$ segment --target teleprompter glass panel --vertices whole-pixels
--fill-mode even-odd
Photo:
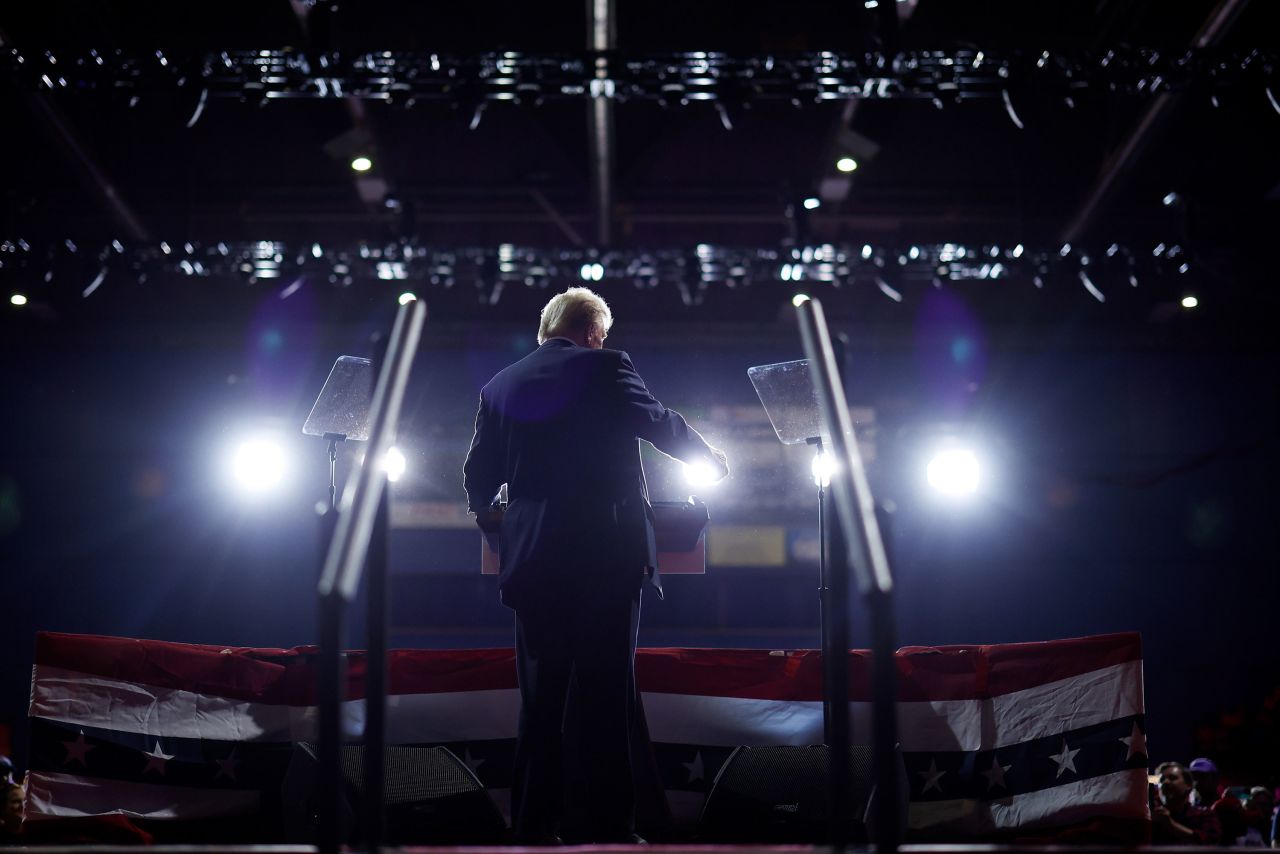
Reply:
[[[782,444],[798,444],[826,435],[821,426],[820,413],[812,382],[808,359],[751,367],[746,371]]]
[[[336,361],[303,427],[303,434],[315,436],[340,435],[351,441],[367,441],[369,437],[369,416],[374,380],[372,363],[369,359],[351,356],[341,356]]]

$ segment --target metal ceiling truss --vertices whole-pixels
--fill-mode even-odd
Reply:
[[[1137,48],[1089,52],[948,50],[899,52],[893,54],[820,51],[743,56],[717,52],[633,53],[600,50],[558,54],[503,52],[462,55],[416,51],[326,52],[285,50],[229,50],[187,55],[163,51],[23,51],[12,47],[0,53],[0,63],[10,75],[38,89],[80,94],[103,94],[131,99],[185,88],[196,93],[200,110],[209,97],[252,100],[353,98],[383,101],[408,107],[423,101],[443,101],[462,106],[504,101],[536,105],[548,100],[649,101],[672,107],[705,101],[741,104],[779,102],[798,106],[852,98],[932,100],[938,106],[970,99],[1006,99],[1024,91],[1069,99],[1093,92],[1148,96],[1169,92],[1203,92],[1210,97],[1229,89],[1264,91],[1274,107],[1280,87],[1280,51],[1193,49],[1177,51]]]
[[[250,284],[279,282],[282,298],[301,281],[343,287],[372,282],[403,282],[405,288],[475,287],[479,301],[497,304],[505,287],[558,289],[570,284],[629,283],[640,289],[668,286],[678,288],[686,304],[697,305],[707,289],[786,285],[794,290],[872,285],[895,302],[914,290],[958,282],[1019,280],[1041,288],[1048,283],[1084,291],[1105,303],[1103,287],[1136,287],[1151,276],[1166,279],[1191,273],[1195,264],[1181,245],[1160,243],[1152,247],[1125,246],[1028,248],[1020,244],[984,245],[941,243],[900,246],[861,244],[824,244],[790,247],[737,247],[702,244],[686,248],[645,249],[544,248],[505,244],[487,247],[444,247],[407,241],[378,244],[288,244],[276,241],[109,244],[92,248],[71,242],[37,245],[20,240],[0,242],[0,280],[31,295],[91,297],[104,281],[142,282],[179,278],[230,280]]]

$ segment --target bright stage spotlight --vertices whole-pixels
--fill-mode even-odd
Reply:
[[[407,470],[407,460],[403,453],[397,447],[393,446],[386,452],[381,465],[382,470],[386,473],[388,481],[394,483],[400,480]],[[362,453],[358,460],[359,465],[364,466],[368,455]]]
[[[686,481],[690,486],[699,487],[706,487],[716,484],[721,479],[719,471],[708,462],[696,462],[691,464],[685,463],[683,469]]]
[[[1186,309],[1192,309],[1198,307],[1198,299],[1193,295],[1189,295],[1182,298],[1181,303],[1182,307]]]
[[[820,199],[816,197],[809,197],[803,200],[803,207],[807,210],[814,210],[820,207],[821,203]]]
[[[928,482],[936,491],[948,496],[959,497],[971,495],[977,491],[980,483],[980,466],[978,458],[974,452],[967,448],[956,447],[941,450],[935,453],[925,469]]]
[[[284,480],[288,467],[286,454],[278,441],[264,436],[244,441],[236,449],[233,456],[231,474],[233,483],[245,494],[260,495],[271,493],[280,487]]]
[[[24,294],[18,293],[11,294],[10,301],[13,306],[24,306],[28,304],[28,299]]]
[[[373,165],[371,159],[365,156],[358,156],[351,161],[350,165],[353,170],[361,173],[370,171]]]
[[[820,451],[814,454],[811,464],[811,470],[815,486],[826,487],[830,485],[831,478],[838,469],[838,464],[835,457],[824,451]]]
[[[398,298],[398,302],[401,306],[417,300],[417,296],[412,292],[403,292]]]
[[[838,159],[836,163],[836,168],[843,173],[853,173],[858,167],[858,162],[852,157],[845,156]]]
[[[399,481],[406,471],[407,463],[405,456],[398,448],[393,446],[387,452],[383,461],[383,468],[387,475],[388,480],[393,483]]]

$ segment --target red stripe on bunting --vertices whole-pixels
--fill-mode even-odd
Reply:
[[[266,704],[314,705],[316,648],[270,649],[222,647],[84,635],[39,633],[35,663],[118,680]],[[898,652],[899,701],[983,699],[1025,689],[1141,658],[1140,636],[1135,632],[1047,642],[978,646],[910,647]],[[637,680],[642,691],[773,700],[816,701],[821,699],[821,657],[816,651],[645,649],[637,652]],[[389,654],[390,690],[393,694],[443,693],[516,688],[514,653],[511,649],[397,650]],[[871,656],[864,650],[850,653],[850,694],[853,701],[870,700]],[[348,666],[349,697],[364,697],[364,655],[353,653]]]
[[[1070,678],[1108,667],[1141,660],[1141,639],[1138,633],[1130,632],[1042,642],[972,646],[906,647],[898,652],[899,700],[938,700],[981,699],[1003,695]]]
[[[980,646],[908,647],[896,653],[899,701],[929,701],[985,699],[1088,673],[1106,667],[1141,659],[1140,636],[1134,632],[1046,642]],[[682,694],[804,701],[822,700],[821,655],[816,651],[718,650],[694,649],[646,649],[637,654],[637,680],[642,690]],[[850,654],[850,700],[870,701],[871,653],[853,650]]]
[[[315,669],[317,648],[272,649],[224,647],[108,637],[41,632],[37,635],[35,663],[131,683],[267,704],[305,706],[317,703]],[[390,691],[395,694],[438,693],[516,688],[514,653],[512,649],[482,649],[478,650],[396,650],[389,653]],[[348,658],[348,696],[356,700],[364,697],[365,659],[358,651]]]

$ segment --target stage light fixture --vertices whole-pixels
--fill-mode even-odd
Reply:
[[[858,167],[858,163],[854,158],[845,156],[838,159],[836,163],[836,167],[840,172],[847,173],[853,173]]]
[[[400,294],[398,298],[398,303],[401,305],[405,305],[418,299],[418,297],[412,292],[407,291]]]
[[[28,299],[25,294],[17,293],[11,294],[10,301],[13,306],[24,306],[28,304]]]
[[[683,464],[683,470],[686,481],[690,486],[699,487],[706,487],[717,483],[720,479],[719,472],[709,463],[703,462],[690,463]]]
[[[797,308],[804,303],[809,301],[810,299],[809,295],[802,293],[798,293],[792,297],[792,305]]]
[[[242,492],[252,495],[261,495],[275,491],[283,482],[288,468],[286,454],[277,440],[267,437],[260,437],[243,441],[234,453],[231,472],[233,481]]]
[[[803,201],[803,205],[806,210],[813,210],[819,208],[821,204],[821,200],[816,197],[808,197]]]
[[[353,170],[361,173],[371,171],[373,164],[371,159],[365,156],[358,156],[351,160],[350,166]]]
[[[395,280],[408,278],[408,272],[405,263],[400,261],[380,261],[375,264],[376,275],[380,280]]]
[[[949,497],[962,497],[975,493],[980,485],[980,464],[977,456],[971,449],[960,447],[940,449],[929,461],[926,468],[927,481],[935,490]]]
[[[1181,303],[1182,307],[1186,309],[1195,309],[1198,305],[1198,298],[1193,295],[1187,295],[1182,298]]]

